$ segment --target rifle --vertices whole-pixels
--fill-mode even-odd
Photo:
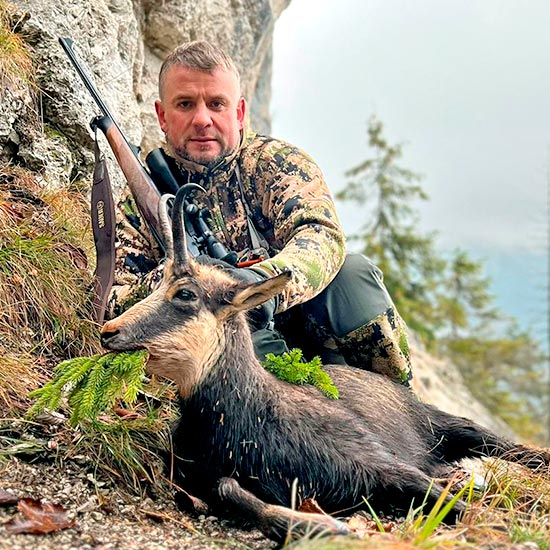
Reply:
[[[96,87],[81,65],[73,49],[73,39],[60,37],[59,42],[102,114],[93,118],[90,124],[93,131],[101,130],[106,138],[124,175],[139,211],[161,249],[166,251],[158,216],[158,208],[162,191],[175,194],[180,187],[168,163],[169,159],[160,148],[154,150],[147,156],[146,161],[149,171],[142,163],[139,157],[139,149],[128,140],[101,97]],[[100,158],[96,137],[96,168],[94,172],[94,185],[92,189],[92,222],[98,260],[96,270],[96,294],[94,298],[94,316],[100,323],[103,319],[107,297],[113,282],[114,262],[114,207],[104,159]],[[193,257],[203,254],[232,263],[236,263],[236,254],[228,251],[215,237],[206,224],[207,211],[199,208],[190,200],[186,198],[185,211],[187,215],[185,219],[188,251]]]
[[[200,209],[190,199],[184,199],[185,220],[189,220],[186,226],[186,231],[189,242],[187,246],[189,252],[194,257],[200,254],[206,254],[215,259],[220,259],[233,265],[237,263],[237,256],[235,252],[228,252],[224,246],[216,238],[208,226],[206,219],[210,213],[205,209]],[[174,176],[178,171],[175,160],[167,156],[161,148],[156,148],[149,153],[145,160],[153,179],[161,193],[176,194],[181,185]]]

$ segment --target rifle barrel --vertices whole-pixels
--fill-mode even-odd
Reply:
[[[107,106],[103,101],[97,88],[84,69],[80,61],[79,61],[73,48],[74,41],[68,37],[60,37],[59,41],[76,71],[104,116],[108,118],[117,129],[123,138],[133,151],[132,147],[129,141],[111,113]]]

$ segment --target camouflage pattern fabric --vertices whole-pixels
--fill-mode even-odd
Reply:
[[[298,308],[289,309],[309,301],[323,291],[337,275],[345,260],[345,240],[330,193],[319,168],[308,155],[288,143],[249,132],[242,134],[240,146],[232,154],[211,168],[189,162],[180,164],[180,183],[197,183],[207,191],[194,196],[194,202],[211,213],[208,225],[220,242],[243,257],[252,247],[243,200],[248,204],[255,227],[268,243],[270,257],[253,266],[270,277],[288,268],[292,270],[293,278],[279,298],[276,314],[293,315]],[[131,195],[127,195],[118,203],[115,282],[108,304],[107,316],[113,318],[157,288],[162,278],[162,255],[146,224],[141,218]],[[403,324],[395,309],[391,308],[341,339],[322,333],[314,340],[332,343],[335,354],[343,355],[349,365],[376,371],[404,384],[411,378],[411,365]],[[236,164],[242,177],[243,197],[235,175]]]
[[[369,323],[355,330],[344,337],[336,340],[340,351],[348,364],[376,372],[387,376],[407,386],[412,378],[412,370],[409,346],[404,323],[394,308],[389,308],[386,312],[382,313]]]
[[[206,193],[195,195],[194,202],[211,213],[209,225],[216,237],[229,249],[244,254],[252,247],[243,200],[248,204],[256,227],[268,243],[270,257],[253,267],[270,276],[289,268],[293,273],[293,278],[279,299],[278,312],[311,299],[324,289],[338,272],[344,260],[345,240],[330,193],[319,168],[309,156],[288,143],[249,132],[243,135],[239,149],[211,169],[189,162],[180,164],[182,183],[193,182],[205,187]],[[158,264],[161,258],[151,234],[139,215],[131,196],[125,196],[118,206],[117,218],[117,268],[115,272],[115,285],[111,294],[110,313],[115,314],[124,301],[134,302],[135,297],[145,295],[155,288],[158,277],[148,275]],[[235,175],[235,167],[238,162],[245,197],[243,197]]]

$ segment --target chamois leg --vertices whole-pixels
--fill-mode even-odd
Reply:
[[[443,457],[447,462],[457,461],[467,457],[496,457],[511,462],[517,463],[534,470],[550,466],[550,453],[546,450],[532,448],[511,442],[498,436],[474,422],[464,418],[450,417],[440,412],[444,417],[443,421],[440,426],[439,431],[442,437]]]
[[[384,489],[380,491],[378,499],[374,498],[373,501],[376,508],[376,503],[393,502],[402,504],[402,511],[407,512],[411,505],[418,507],[425,501],[426,511],[430,510],[444,493],[444,488],[438,484],[430,477],[418,469],[402,463],[394,463],[391,467],[392,476],[388,478],[388,472],[384,472],[385,476]],[[455,523],[466,510],[466,504],[459,500],[448,513],[445,519],[445,523]],[[443,502],[448,503],[454,496],[448,493]]]
[[[289,538],[299,538],[305,535],[336,534],[350,534],[349,530],[345,524],[329,516],[311,513],[299,512],[283,506],[267,504],[240,486],[236,480],[231,478],[223,478],[219,481],[218,494],[223,504],[227,505],[235,511],[243,515],[260,529],[265,536],[282,543]]]

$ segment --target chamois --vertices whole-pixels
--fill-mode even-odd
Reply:
[[[269,537],[282,541],[291,529],[347,533],[345,524],[332,517],[296,511],[290,508],[293,490],[301,500],[313,496],[328,514],[358,508],[366,497],[375,508],[409,509],[412,502],[434,504],[444,489],[433,480],[450,464],[465,457],[493,456],[520,463],[533,469],[550,464],[550,453],[516,444],[501,438],[468,419],[450,415],[419,401],[411,391],[380,375],[352,367],[334,365],[324,367],[341,393],[339,400],[329,400],[311,386],[295,386],[280,380],[266,371],[255,356],[245,312],[280,293],[292,276],[289,271],[254,285],[236,281],[222,269],[198,263],[187,257],[183,206],[185,186],[175,196],[172,218],[172,234],[164,198],[160,212],[168,251],[161,287],[102,328],[102,342],[107,349],[120,351],[146,348],[149,352],[148,371],[173,379],[179,387],[182,416],[173,434],[178,483],[191,494],[217,507],[252,521]],[[465,503],[458,501],[447,518],[453,521],[465,510]]]

